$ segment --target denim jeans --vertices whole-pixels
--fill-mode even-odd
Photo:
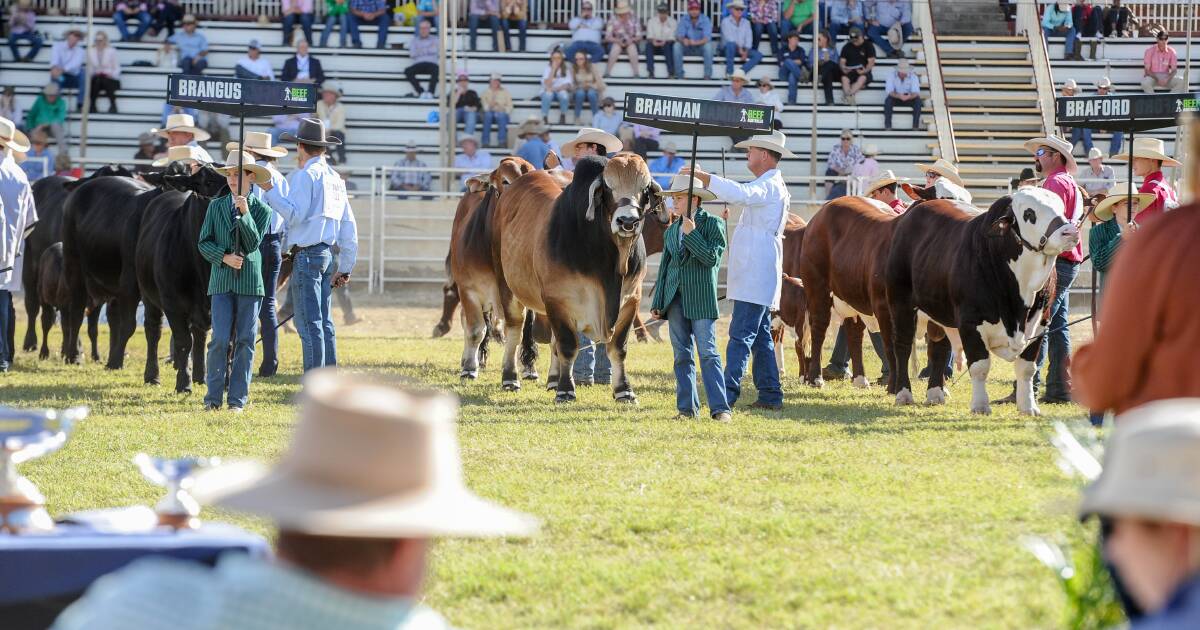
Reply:
[[[797,99],[798,85],[800,81],[804,76],[804,69],[794,59],[780,59],[780,64],[779,79],[787,81],[788,91],[787,104],[792,105],[796,104]]]
[[[1070,140],[1072,147],[1079,142],[1083,142],[1083,149],[1085,153],[1091,150],[1093,147],[1092,129],[1076,127],[1071,130]]]
[[[543,92],[541,95],[541,112],[543,119],[547,119],[552,105],[556,100],[559,104],[561,113],[564,118],[569,108],[569,98],[567,90],[562,90],[555,92]]]
[[[1069,308],[1069,291],[1076,277],[1080,265],[1058,258],[1055,263],[1057,277],[1055,294],[1051,306],[1051,314],[1047,334],[1043,336],[1036,362],[1037,367],[1034,377],[1035,392],[1039,383],[1043,364],[1049,354],[1049,366],[1047,371],[1045,397],[1049,399],[1069,399],[1071,395],[1070,381],[1068,373],[1071,347],[1070,330],[1065,327],[1068,322]]]
[[[475,110],[469,110],[465,108],[456,108],[456,123],[462,123],[464,126],[464,132],[468,135],[474,135],[478,124],[478,112]]]
[[[62,89],[75,89],[77,94],[77,101],[79,106],[82,107],[84,99],[84,91],[83,86],[85,82],[85,72],[82,68],[78,73],[72,74],[65,72],[59,75],[57,82]]]
[[[685,74],[684,55],[700,55],[703,57],[704,71],[704,79],[712,79],[713,55],[713,44],[710,42],[700,46],[687,46],[679,45],[673,46],[674,66],[676,73],[675,78],[684,78]]]
[[[828,177],[839,177],[839,179],[835,180],[826,199],[827,200],[832,200],[847,194],[845,177],[840,177],[838,173],[831,168],[827,168],[825,175]]]
[[[7,333],[8,328],[13,325],[13,318],[14,312],[12,306],[12,296],[11,291],[5,290],[0,290],[0,372],[8,371],[10,364],[11,349],[9,346],[9,339]],[[13,273],[19,273],[19,270],[14,270]]]
[[[590,109],[593,116],[598,112],[599,106],[599,92],[595,89],[583,89],[581,88],[574,91],[574,111],[577,118],[581,116],[583,104],[586,99],[590,104]]]
[[[605,51],[602,45],[596,42],[582,41],[576,41],[568,45],[565,50],[565,59],[573,60],[576,52],[583,51],[589,58],[592,63],[598,63],[603,61]]]
[[[1110,141],[1109,157],[1110,156],[1120,153],[1124,140],[1124,132],[1113,132]]]
[[[207,364],[205,404],[220,407],[225,395],[226,369],[229,370],[228,406],[232,408],[244,408],[247,402],[249,385],[252,377],[252,368],[261,296],[222,293],[211,295],[212,336],[207,349]],[[227,360],[231,342],[234,346],[232,364]]]
[[[674,358],[674,369],[676,381],[676,403],[679,413],[691,416],[699,415],[700,402],[696,384],[696,371],[693,347],[698,353],[704,389],[710,414],[730,411],[730,406],[726,398],[726,390],[720,355],[717,348],[715,332],[715,320],[709,319],[692,320],[685,317],[680,303],[677,298],[667,310],[670,337]]]
[[[828,370],[849,374],[850,372],[849,366],[850,362],[848,343],[844,327],[839,329],[827,368]],[[883,346],[881,334],[868,332],[874,350],[882,362],[882,375],[885,379],[889,374],[889,364]]]
[[[892,116],[894,107],[898,105],[904,107],[911,107],[912,111],[912,129],[919,129],[922,104],[922,101],[919,95],[908,101],[902,101],[889,95],[885,98],[884,105],[884,120],[885,128],[890,130],[892,127]]]
[[[478,28],[481,22],[485,22],[490,29],[493,41],[493,51],[499,51],[499,42],[500,20],[498,16],[494,15],[477,15],[473,14],[468,16],[469,42],[469,51],[477,51],[477,34]]]
[[[293,46],[292,38],[292,34],[295,23],[297,19],[297,14],[291,13],[282,17],[282,46]],[[305,39],[311,47],[313,43],[312,31],[314,20],[314,13],[299,13],[299,19]]]
[[[1075,41],[1077,35],[1077,31],[1073,26],[1065,34],[1064,53],[1067,57],[1073,53]],[[1054,29],[1043,27],[1044,36],[1048,43],[1051,37],[1057,37],[1058,35]]]
[[[304,371],[336,364],[336,347],[334,329],[331,317],[332,293],[331,283],[334,270],[333,256],[330,247],[324,243],[298,250],[294,260],[292,279],[292,298],[295,326],[301,341]]]
[[[609,384],[611,380],[611,364],[606,351],[606,344],[602,343],[591,346],[592,342],[586,335],[578,334],[578,341],[580,349],[577,353],[572,371],[575,381],[592,381],[599,384]]]
[[[373,20],[368,21],[351,14],[349,21],[351,39],[356,48],[362,48],[362,43],[359,27],[368,24],[375,24],[378,28],[378,35],[376,48],[385,49],[388,32],[388,28],[391,22],[392,18],[390,13],[386,11]]]
[[[329,38],[335,25],[339,27],[339,47],[345,49],[348,32],[349,13],[338,16],[327,15],[324,22],[324,26],[320,40],[320,47],[327,47]]]
[[[206,57],[195,58],[191,57],[182,57],[179,62],[182,74],[195,75],[202,74],[208,65]]]
[[[737,45],[732,42],[728,42],[723,45],[723,49],[726,62],[726,74],[731,75],[734,70],[734,66],[738,51]],[[740,67],[743,71],[748,72],[762,60],[763,55],[755,49],[751,48],[748,53],[748,60]]]
[[[896,49],[889,42],[887,36],[890,27],[884,27],[880,25],[868,26],[866,33],[867,37],[874,43],[885,56],[891,56]],[[912,35],[914,30],[911,23],[904,23],[901,25],[904,42]]]
[[[675,43],[667,41],[661,46],[654,46],[647,41],[645,47],[646,67],[649,74],[653,76],[655,69],[655,55],[660,54],[663,56],[667,69],[667,74],[668,78],[676,76],[677,74],[675,63],[674,50]]]
[[[520,51],[518,52],[526,52],[527,30],[527,20],[520,20],[507,19],[503,21],[504,30],[503,30],[505,45],[505,49],[510,52]],[[518,30],[519,44],[519,49],[513,49],[511,38],[511,31],[514,27]]]
[[[753,48],[757,50],[761,41],[761,38],[764,31],[768,34],[771,53],[774,55],[778,55],[781,46],[780,35],[780,26],[778,22],[773,22],[762,24],[752,22],[753,44]]]
[[[21,40],[30,42],[30,49],[25,59],[32,60],[37,54],[43,46],[43,39],[35,32],[27,32],[29,33],[9,34],[9,48],[12,53],[14,62],[23,59],[19,53],[18,44]]]
[[[120,34],[120,41],[136,41],[140,39],[150,27],[151,21],[151,17],[148,11],[141,11],[131,18],[122,11],[114,11],[113,16],[114,21]],[[131,37],[128,27],[128,21],[135,18],[138,23],[137,29]]]
[[[259,315],[263,345],[263,354],[259,369],[259,376],[273,376],[278,370],[278,325],[276,287],[281,267],[281,234],[268,234],[263,237],[259,250],[262,258],[262,272],[265,294],[262,300]]]
[[[509,114],[502,111],[487,111],[483,112],[482,146],[490,146],[491,130],[494,123],[496,127],[498,135],[498,146],[507,148],[508,144],[507,140],[508,134]]]
[[[753,353],[753,380],[758,393],[758,402],[775,406],[783,403],[783,397],[770,327],[771,318],[769,306],[735,300],[729,331],[729,339],[726,352],[725,382],[728,402],[732,408],[741,394],[741,380],[745,373]]]

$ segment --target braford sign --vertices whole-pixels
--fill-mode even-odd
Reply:
[[[727,135],[729,129],[755,132],[770,132],[774,119],[774,109],[768,106],[735,102],[706,100],[629,92],[626,96],[624,116],[627,121],[676,132],[689,134],[695,131],[701,135]]]
[[[168,102],[172,104],[236,115],[264,115],[315,111],[316,88],[313,84],[275,81],[268,81],[175,74],[168,78]]]
[[[1176,126],[1178,116],[1186,112],[1200,111],[1200,96],[1193,93],[1165,93],[1161,94],[1116,95],[1076,97],[1060,97],[1056,99],[1056,113],[1057,123],[1069,127],[1137,131]]]

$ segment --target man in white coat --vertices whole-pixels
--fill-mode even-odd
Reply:
[[[12,320],[14,314],[10,284],[19,273],[17,265],[27,233],[38,220],[30,185],[23,169],[16,163],[14,152],[23,153],[28,152],[30,145],[27,137],[15,127],[13,121],[0,116],[0,194],[0,277],[0,372],[8,372],[13,349],[9,347],[11,336],[7,333],[14,324]]]
[[[759,397],[752,407],[773,410],[781,410],[783,398],[770,330],[771,312],[779,306],[782,270],[782,237],[791,197],[778,166],[780,159],[795,155],[785,148],[786,138],[779,130],[737,143],[734,147],[747,149],[747,166],[757,179],[743,185],[695,168],[695,178],[720,200],[742,211],[729,250],[728,297],[734,304],[729,330],[725,374],[728,401],[731,407],[740,395],[742,378],[753,352],[753,378]],[[686,167],[680,172],[686,175],[691,169]]]

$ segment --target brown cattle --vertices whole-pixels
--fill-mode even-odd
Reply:
[[[799,278],[800,257],[806,225],[805,221],[799,216],[789,213],[786,218],[786,222],[783,238],[783,284],[781,289],[780,304],[776,322],[772,326],[773,336],[780,376],[784,376],[783,343],[787,327],[791,327],[796,335],[795,347],[799,364],[799,371],[803,375],[806,369],[806,354],[804,346],[807,335],[807,302],[802,282]]]

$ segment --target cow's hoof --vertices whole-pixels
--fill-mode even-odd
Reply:
[[[535,381],[539,379],[539,373],[535,370],[527,370],[522,373],[522,379]]]
[[[819,377],[815,379],[805,379],[806,384],[813,388],[820,389],[824,387],[825,383],[823,378]]]
[[[981,404],[972,404],[970,410],[973,414],[987,415],[991,415],[991,408],[990,403],[985,401]]]
[[[915,400],[911,392],[908,388],[904,388],[896,395],[895,404],[901,406],[914,404]]]
[[[92,362],[96,363],[100,362],[101,359],[98,353],[93,353],[91,357]]]
[[[637,404],[638,400],[633,391],[624,391],[615,393],[614,396],[615,401],[619,403],[632,404]]]
[[[192,394],[192,389],[190,385],[184,387],[180,388],[176,387],[176,393],[181,394]]]
[[[460,379],[469,380],[473,380],[477,379],[477,372],[475,371],[464,370],[460,372]]]
[[[156,377],[147,377],[143,380],[145,384],[150,385],[157,386],[161,384],[160,378]]]
[[[50,355],[50,354],[48,350],[44,350],[39,353],[39,359],[41,360],[45,360],[49,359]]]
[[[571,403],[576,401],[576,395],[572,392],[565,392],[561,391],[556,394],[555,403],[560,404]]]
[[[450,329],[450,325],[437,324],[433,329],[432,334],[432,338],[439,338],[447,334]]]
[[[852,383],[852,387],[860,389],[870,389],[870,383],[864,375],[858,375],[853,378]]]
[[[520,390],[521,386],[519,381],[511,380],[502,382],[502,387],[503,391],[510,392],[515,392]]]
[[[23,346],[23,351],[28,352],[32,352],[38,349],[36,342],[34,343],[25,343]]]
[[[1036,417],[1041,415],[1040,409],[1036,403],[1031,403],[1031,406],[1023,409],[1024,405],[1018,405],[1018,411],[1022,414]]]
[[[556,380],[551,380],[547,382],[546,387],[547,391],[557,391],[558,381]]]
[[[946,403],[947,397],[945,390],[940,387],[927,389],[926,396],[926,403],[933,405],[943,405]]]

